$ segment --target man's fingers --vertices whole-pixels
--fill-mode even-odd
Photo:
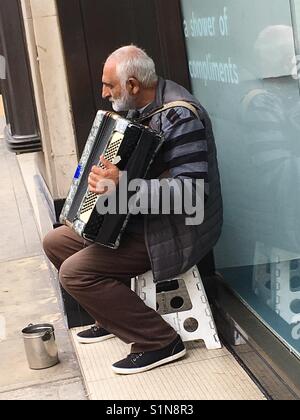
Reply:
[[[101,190],[100,190],[97,188],[90,185],[89,186],[89,191],[95,194],[100,195],[105,193],[106,191],[106,189],[104,188]]]
[[[100,157],[104,169],[97,166],[93,166],[89,175],[88,182],[90,191],[99,194],[103,194],[114,190],[119,181],[119,176],[120,172],[118,168],[107,160],[102,156]],[[106,186],[103,188],[104,184]]]
[[[97,182],[89,179],[89,183],[88,181],[89,186],[91,186],[95,188],[96,188],[97,184]]]
[[[98,184],[91,183],[90,185],[89,183],[89,191],[98,195],[104,194],[108,190],[107,186],[102,186]]]
[[[111,162],[104,158],[103,154],[100,158],[101,163],[109,170],[110,169],[114,169],[115,167],[115,165],[111,163]]]
[[[106,176],[105,175],[105,173],[106,171],[96,166],[93,166],[91,170],[91,174],[92,173],[96,175]]]
[[[90,173],[88,180],[88,184],[94,186],[92,187],[96,187],[96,186],[99,181],[99,176],[95,175],[92,173]]]
[[[91,171],[91,175],[93,175],[99,179],[99,177],[104,178],[110,178],[110,177],[114,172],[114,166],[111,167],[113,168],[109,168],[103,169],[96,166],[94,166]]]
[[[89,182],[96,182],[96,183],[100,181],[100,180],[104,178],[104,176],[102,175],[97,175],[92,172],[91,174],[90,172],[89,178]]]

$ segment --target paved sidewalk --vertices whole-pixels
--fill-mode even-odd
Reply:
[[[125,357],[129,352],[129,346],[121,342],[117,337],[97,344],[80,345],[75,338],[76,334],[82,329],[73,329],[73,339],[84,376],[90,400],[129,400],[133,401],[152,400],[184,400],[267,400],[261,391],[226,348],[218,350],[207,350],[203,341],[198,341],[186,343],[188,350],[186,357],[174,363],[162,366],[151,371],[134,375],[115,375],[111,368],[112,363]]]
[[[15,155],[7,151],[4,140],[0,138],[0,207],[1,230],[0,253],[0,400],[81,400],[86,399],[86,393],[83,385],[80,371],[71,341],[58,305],[54,287],[50,279],[48,266],[42,252],[41,244],[31,207]],[[45,322],[54,324],[59,352],[60,364],[50,369],[35,371],[29,369],[26,358],[21,331],[27,324]],[[4,122],[0,114],[0,136],[1,138]]]

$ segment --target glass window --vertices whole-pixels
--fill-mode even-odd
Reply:
[[[226,280],[252,310],[294,351],[300,356],[300,127],[299,68],[300,0],[200,0],[182,0],[182,6],[191,80],[194,94],[207,109],[212,119],[218,150],[224,205],[224,225],[222,237],[216,249],[217,267]]]

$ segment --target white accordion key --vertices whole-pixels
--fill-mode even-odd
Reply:
[[[115,143],[116,145],[116,143],[120,145],[124,137],[124,134],[118,132],[114,132],[111,138],[110,142],[109,147],[112,147]]]
[[[120,156],[116,156],[113,160],[112,162],[115,166],[116,165],[122,161],[120,160],[122,160]]]

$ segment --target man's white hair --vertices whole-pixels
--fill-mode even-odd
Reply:
[[[154,86],[158,80],[158,77],[156,73],[155,64],[153,60],[149,57],[145,51],[133,45],[122,47],[115,51],[108,57],[107,61],[114,60],[117,62],[116,70],[122,84],[124,86],[129,78],[132,77],[136,78],[145,88],[150,88]]]

